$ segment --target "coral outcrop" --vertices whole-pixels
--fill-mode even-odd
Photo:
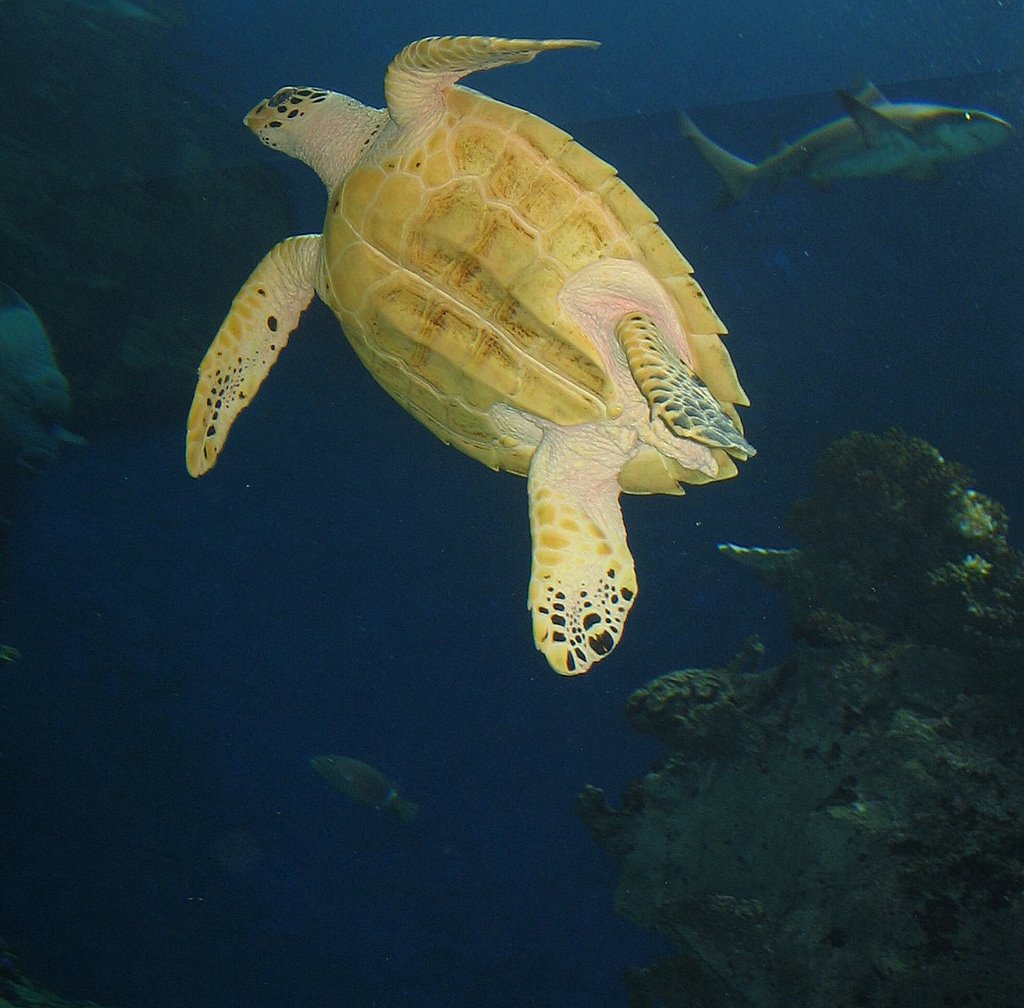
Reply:
[[[796,642],[791,657],[779,667],[757,671],[757,648],[749,644],[727,668],[668,673],[634,693],[626,707],[631,724],[670,747],[662,765],[630,785],[619,809],[589,786],[578,799],[578,813],[600,844],[622,864],[615,904],[625,916],[668,937],[677,955],[631,974],[632,1008],[699,1008],[721,1004],[760,1008],[941,1008],[952,1005],[1016,1008],[1024,1002],[1024,739],[1024,687],[1019,656],[1021,559],[1005,542],[1006,518],[1000,507],[971,489],[965,473],[923,443],[892,432],[884,437],[857,434],[834,445],[822,461],[818,491],[794,509],[791,527],[802,535],[800,551],[755,551],[741,555],[787,588]],[[973,555],[990,565],[984,579],[963,580]]]
[[[815,609],[837,614],[851,621],[873,623],[893,633],[976,655],[996,664],[998,673],[1019,668],[1024,657],[1024,560],[1007,542],[1007,516],[1001,506],[973,488],[966,468],[944,459],[930,444],[895,430],[882,435],[854,433],[834,443],[818,463],[814,493],[794,506],[786,524],[801,545],[798,550],[770,550],[727,545],[721,549],[760,571],[771,582],[787,590],[793,622],[800,633]]]

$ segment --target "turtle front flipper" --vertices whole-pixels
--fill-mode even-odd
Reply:
[[[530,520],[533,548],[528,607],[532,614],[535,644],[558,674],[581,674],[612,651],[621,636],[627,616],[637,592],[635,572],[619,504],[618,470],[623,462],[614,445],[590,424],[572,428],[548,428],[533,456],[528,479]]]
[[[189,474],[196,478],[212,468],[238,414],[250,403],[312,298],[319,264],[321,235],[305,235],[288,239],[274,246],[255,269],[234,299],[231,308],[200,365],[197,385],[187,423],[186,463]]]
[[[471,73],[513,64],[529,62],[543,51],[576,47],[594,47],[600,44],[594,41],[565,39],[545,40],[510,39],[475,36],[429,37],[409,45],[394,58],[387,71],[384,87],[391,118],[403,126],[423,121],[434,108],[439,109],[445,92],[461,78]]]
[[[630,370],[638,387],[650,406],[652,421],[661,420],[673,435],[691,439],[711,447],[721,448],[744,460],[754,456],[755,450],[746,440],[711,392],[690,367],[675,354],[661,335],[654,320],[643,312],[632,312],[623,317],[617,325],[615,334],[625,353]]]

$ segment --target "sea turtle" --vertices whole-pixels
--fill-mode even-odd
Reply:
[[[536,644],[559,674],[582,673],[616,646],[637,589],[619,503],[619,492],[681,494],[682,486],[731,477],[752,453],[734,406],[748,403],[720,337],[726,330],[652,211],[619,179],[615,170],[551,123],[455,84],[471,72],[529,61],[546,50],[598,45],[589,41],[436,36],[410,44],[392,61],[384,81],[387,109],[371,108],[343,95],[313,87],[285,87],[250,111],[244,121],[265,144],[308,163],[330,190],[324,234],[292,237],[273,247],[243,285],[203,361],[188,422],[186,462],[193,477],[211,469],[239,412],[253,397],[316,291],[334,312],[359,358],[389,395],[438,437],[488,466],[527,476],[533,553],[528,599]]]

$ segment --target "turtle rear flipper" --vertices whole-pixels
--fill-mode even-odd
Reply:
[[[710,447],[722,448],[740,459],[749,459],[756,451],[745,439],[707,387],[687,364],[672,353],[653,319],[641,312],[634,312],[623,317],[616,329],[616,337],[625,351],[629,368],[638,387],[650,406],[652,422],[660,419],[674,435],[695,440]]]
[[[186,442],[186,465],[191,476],[198,477],[212,468],[238,414],[249,405],[313,296],[320,254],[321,235],[306,235],[287,239],[273,247],[256,268],[235,297],[230,310],[200,365],[197,385],[188,419]]]

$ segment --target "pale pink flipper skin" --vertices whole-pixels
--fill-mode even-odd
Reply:
[[[548,425],[533,457],[528,480],[533,557],[528,606],[532,613],[535,644],[558,672],[571,675],[584,673],[618,644],[638,587],[620,508],[620,471],[646,445],[652,445],[687,468],[715,479],[719,466],[707,445],[675,431],[652,415],[656,407],[641,393],[632,357],[623,342],[632,327],[643,324],[662,334],[663,354],[651,356],[654,364],[662,363],[671,390],[672,361],[679,360],[692,372],[689,349],[666,292],[641,264],[627,260],[605,260],[585,267],[566,281],[558,300],[563,310],[580,326],[601,355],[616,390],[616,404],[605,421],[567,428]],[[738,451],[750,448],[726,418]]]

